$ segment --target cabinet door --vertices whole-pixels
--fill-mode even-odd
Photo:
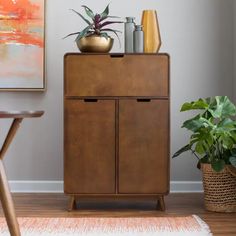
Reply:
[[[139,194],[138,193],[144,194],[167,193],[169,190],[169,114],[169,100],[121,100],[119,104],[119,193]]]
[[[64,189],[66,193],[76,193],[80,194],[93,193],[115,193],[115,101],[111,100],[90,100],[86,101],[73,99],[75,100],[65,100],[64,135],[65,139],[64,162]]]

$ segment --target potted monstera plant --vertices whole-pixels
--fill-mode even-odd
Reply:
[[[203,175],[203,181],[205,204],[207,210],[221,212],[236,212],[236,121],[234,120],[236,113],[236,106],[231,102],[227,96],[217,96],[212,98],[201,99],[189,103],[185,103],[182,105],[181,112],[187,111],[198,110],[197,114],[183,123],[182,128],[185,128],[191,132],[190,138],[188,143],[174,154],[173,158],[178,156],[184,152],[189,151],[199,160],[198,167],[201,168]]]
[[[109,28],[109,25],[123,23],[122,21],[110,20],[106,20],[109,18],[120,18],[116,16],[109,16],[109,3],[102,13],[98,14],[98,13],[95,14],[88,6],[82,5],[86,13],[87,17],[84,16],[80,13],[73,9],[70,9],[75,13],[79,16],[79,17],[83,19],[87,26],[81,31],[68,34],[65,38],[70,36],[77,35],[75,40],[77,45],[81,52],[96,52],[105,53],[110,51],[113,45],[114,39],[107,33],[112,33],[117,36],[120,43],[118,33],[121,33],[121,31]]]

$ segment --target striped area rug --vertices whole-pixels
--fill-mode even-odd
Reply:
[[[193,215],[194,216],[182,217],[155,217],[133,218],[60,218],[20,218],[18,219],[20,226],[22,236],[70,236],[74,235],[83,236],[208,236],[212,235],[206,223],[197,216]],[[0,218],[0,236],[10,236],[7,229],[6,223],[4,218]]]

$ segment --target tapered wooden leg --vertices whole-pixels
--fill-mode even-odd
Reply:
[[[73,195],[71,196],[70,196],[68,208],[68,211],[76,210],[77,206],[76,205],[76,199],[74,195]]]
[[[11,236],[19,236],[21,235],[15,212],[13,201],[10,191],[8,183],[5,172],[4,166],[2,161],[0,158],[0,198],[2,205],[2,206],[6,219],[10,233]]]
[[[3,163],[3,158],[15,135],[20,124],[22,120],[22,118],[15,118],[10,128],[6,138],[0,151],[0,198],[2,205],[2,206],[6,219],[11,236],[21,236],[20,231],[15,212],[13,201],[7,179]]]
[[[158,208],[162,211],[165,211],[165,207],[164,196],[160,196],[158,197],[157,206],[157,210]]]
[[[160,210],[160,202],[158,197],[156,204],[156,210]]]

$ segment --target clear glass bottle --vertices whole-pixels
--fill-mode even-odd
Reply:
[[[133,53],[133,34],[135,27],[134,19],[136,18],[132,17],[126,17],[125,28],[125,52],[128,53]]]
[[[135,29],[133,33],[133,38],[134,42],[133,45],[134,53],[143,53],[144,51],[144,37],[143,26],[141,25],[135,25]]]

